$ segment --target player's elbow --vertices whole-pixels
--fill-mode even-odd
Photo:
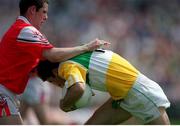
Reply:
[[[75,86],[74,91],[76,95],[76,96],[80,98],[83,94],[85,90],[85,84],[83,83],[76,83],[76,88]]]

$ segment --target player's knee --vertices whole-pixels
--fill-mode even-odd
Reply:
[[[152,121],[149,123],[147,124],[160,125],[170,125],[169,117],[168,116],[166,112],[166,109],[163,107],[159,107],[160,116],[156,119]]]

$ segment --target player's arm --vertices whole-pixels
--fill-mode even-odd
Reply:
[[[66,112],[71,111],[77,108],[74,107],[76,101],[83,95],[85,88],[85,84],[82,82],[76,82],[76,83],[72,85],[72,86],[68,88],[66,93],[63,99],[60,100],[60,108],[64,111]]]
[[[52,62],[61,62],[71,58],[77,55],[85,52],[94,50],[98,48],[103,45],[108,45],[111,43],[102,40],[96,39],[94,41],[90,42],[87,44],[81,45],[83,46],[79,46],[68,48],[54,48],[48,49],[43,51],[43,57],[44,57]]]
[[[64,61],[73,57],[77,55],[85,52],[94,50],[98,48],[103,45],[109,45],[110,43],[103,40],[96,39],[88,43],[81,46],[72,47],[68,48],[57,48],[52,46],[54,45],[51,45],[44,35],[41,34],[38,30],[31,26],[27,26],[21,30],[17,38],[18,43],[17,43],[21,49],[27,53],[31,53],[34,57],[39,57],[39,56],[44,59],[44,58],[47,59],[52,62],[59,62]]]
[[[85,84],[86,80],[85,80],[87,69],[83,68],[85,67],[80,67],[79,65],[74,62],[63,62],[65,63],[61,63],[59,67],[58,72],[59,77],[64,78],[66,81],[63,88],[66,89],[67,89],[67,91],[64,98],[61,100],[60,104],[60,108],[65,111],[70,111],[74,110],[75,102],[83,95],[85,88]]]

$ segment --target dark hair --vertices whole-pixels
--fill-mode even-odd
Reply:
[[[30,6],[34,6],[32,5],[36,6],[36,11],[37,11],[41,8],[42,8],[44,3],[47,3],[48,5],[49,1],[47,0],[20,0],[19,4],[20,14],[21,15],[25,15],[25,14]]]
[[[60,63],[55,62],[57,63],[53,63],[47,60],[43,61],[40,61],[36,68],[38,76],[44,81],[45,81],[50,77],[54,76],[52,70],[56,68],[58,68],[59,64]]]

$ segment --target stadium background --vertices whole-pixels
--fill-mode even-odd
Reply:
[[[87,42],[97,37],[111,42],[110,49],[118,53],[127,59],[143,73],[160,84],[171,102],[171,107],[167,110],[173,124],[180,124],[180,75],[180,53],[178,53],[180,48],[180,0],[50,0],[49,9],[49,19],[44,25],[42,31],[53,44],[59,47],[76,46],[74,45],[84,44],[81,42]],[[0,38],[16,18],[18,14],[18,4],[19,0],[1,0],[0,5]],[[96,99],[93,99],[91,107],[80,111],[80,113],[85,115],[83,120],[82,117],[77,118],[78,112],[71,113],[69,118],[76,115],[76,119],[80,119],[80,124],[91,114],[94,109],[105,101],[107,94],[99,93],[98,91]],[[50,99],[50,106],[56,106],[59,99],[59,90],[51,85],[51,89],[54,90],[50,97],[56,95],[56,98]],[[62,119],[62,116],[58,117]]]

